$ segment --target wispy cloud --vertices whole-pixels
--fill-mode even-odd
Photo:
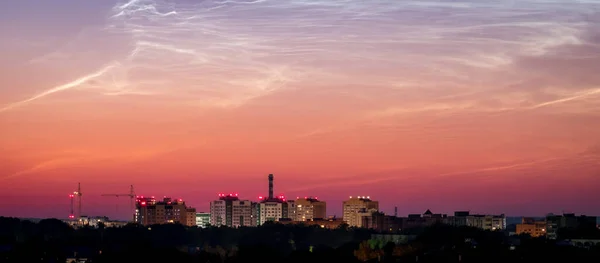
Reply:
[[[181,146],[175,146],[153,149],[145,149],[129,150],[111,154],[101,154],[97,151],[91,151],[73,150],[54,153],[57,157],[55,158],[50,157],[30,167],[10,174],[6,176],[1,176],[0,180],[7,180],[25,176],[32,175],[57,169],[62,169],[77,166],[92,166],[97,164],[110,162],[114,165],[120,165],[128,163],[143,161],[173,153],[179,151],[198,148],[205,144],[205,142],[198,143]],[[45,153],[51,156],[53,153]]]
[[[72,81],[52,88],[44,91],[27,99],[21,101],[15,102],[0,108],[0,113],[10,110],[17,107],[25,105],[32,102],[43,98],[52,94],[76,88],[84,84],[89,81],[102,76],[118,65],[119,64],[114,63],[104,67],[97,71],[81,77],[77,79]]]

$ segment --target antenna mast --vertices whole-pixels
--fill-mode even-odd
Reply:
[[[130,191],[129,195],[130,199],[130,212],[132,212],[135,216],[134,205],[135,200],[136,194],[135,196],[134,186],[132,185],[130,185]]]
[[[74,196],[73,194],[69,194],[70,202],[70,210],[69,219],[73,219],[75,218],[74,213]]]

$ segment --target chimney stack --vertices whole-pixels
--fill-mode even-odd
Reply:
[[[269,174],[268,178],[269,180],[269,200],[270,200],[274,199],[273,190],[273,174]]]

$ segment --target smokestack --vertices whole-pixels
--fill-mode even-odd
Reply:
[[[273,174],[269,174],[268,178],[269,180],[269,199],[273,199],[274,198],[273,193]]]

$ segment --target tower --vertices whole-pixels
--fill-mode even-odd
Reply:
[[[77,209],[76,218],[80,218],[82,215],[82,195],[80,183],[78,183],[78,186],[77,191],[74,192],[74,196],[78,197],[77,198]]]
[[[268,178],[269,182],[269,195],[268,200],[270,200],[274,199],[273,188],[273,181],[274,177],[273,174],[269,174]]]

